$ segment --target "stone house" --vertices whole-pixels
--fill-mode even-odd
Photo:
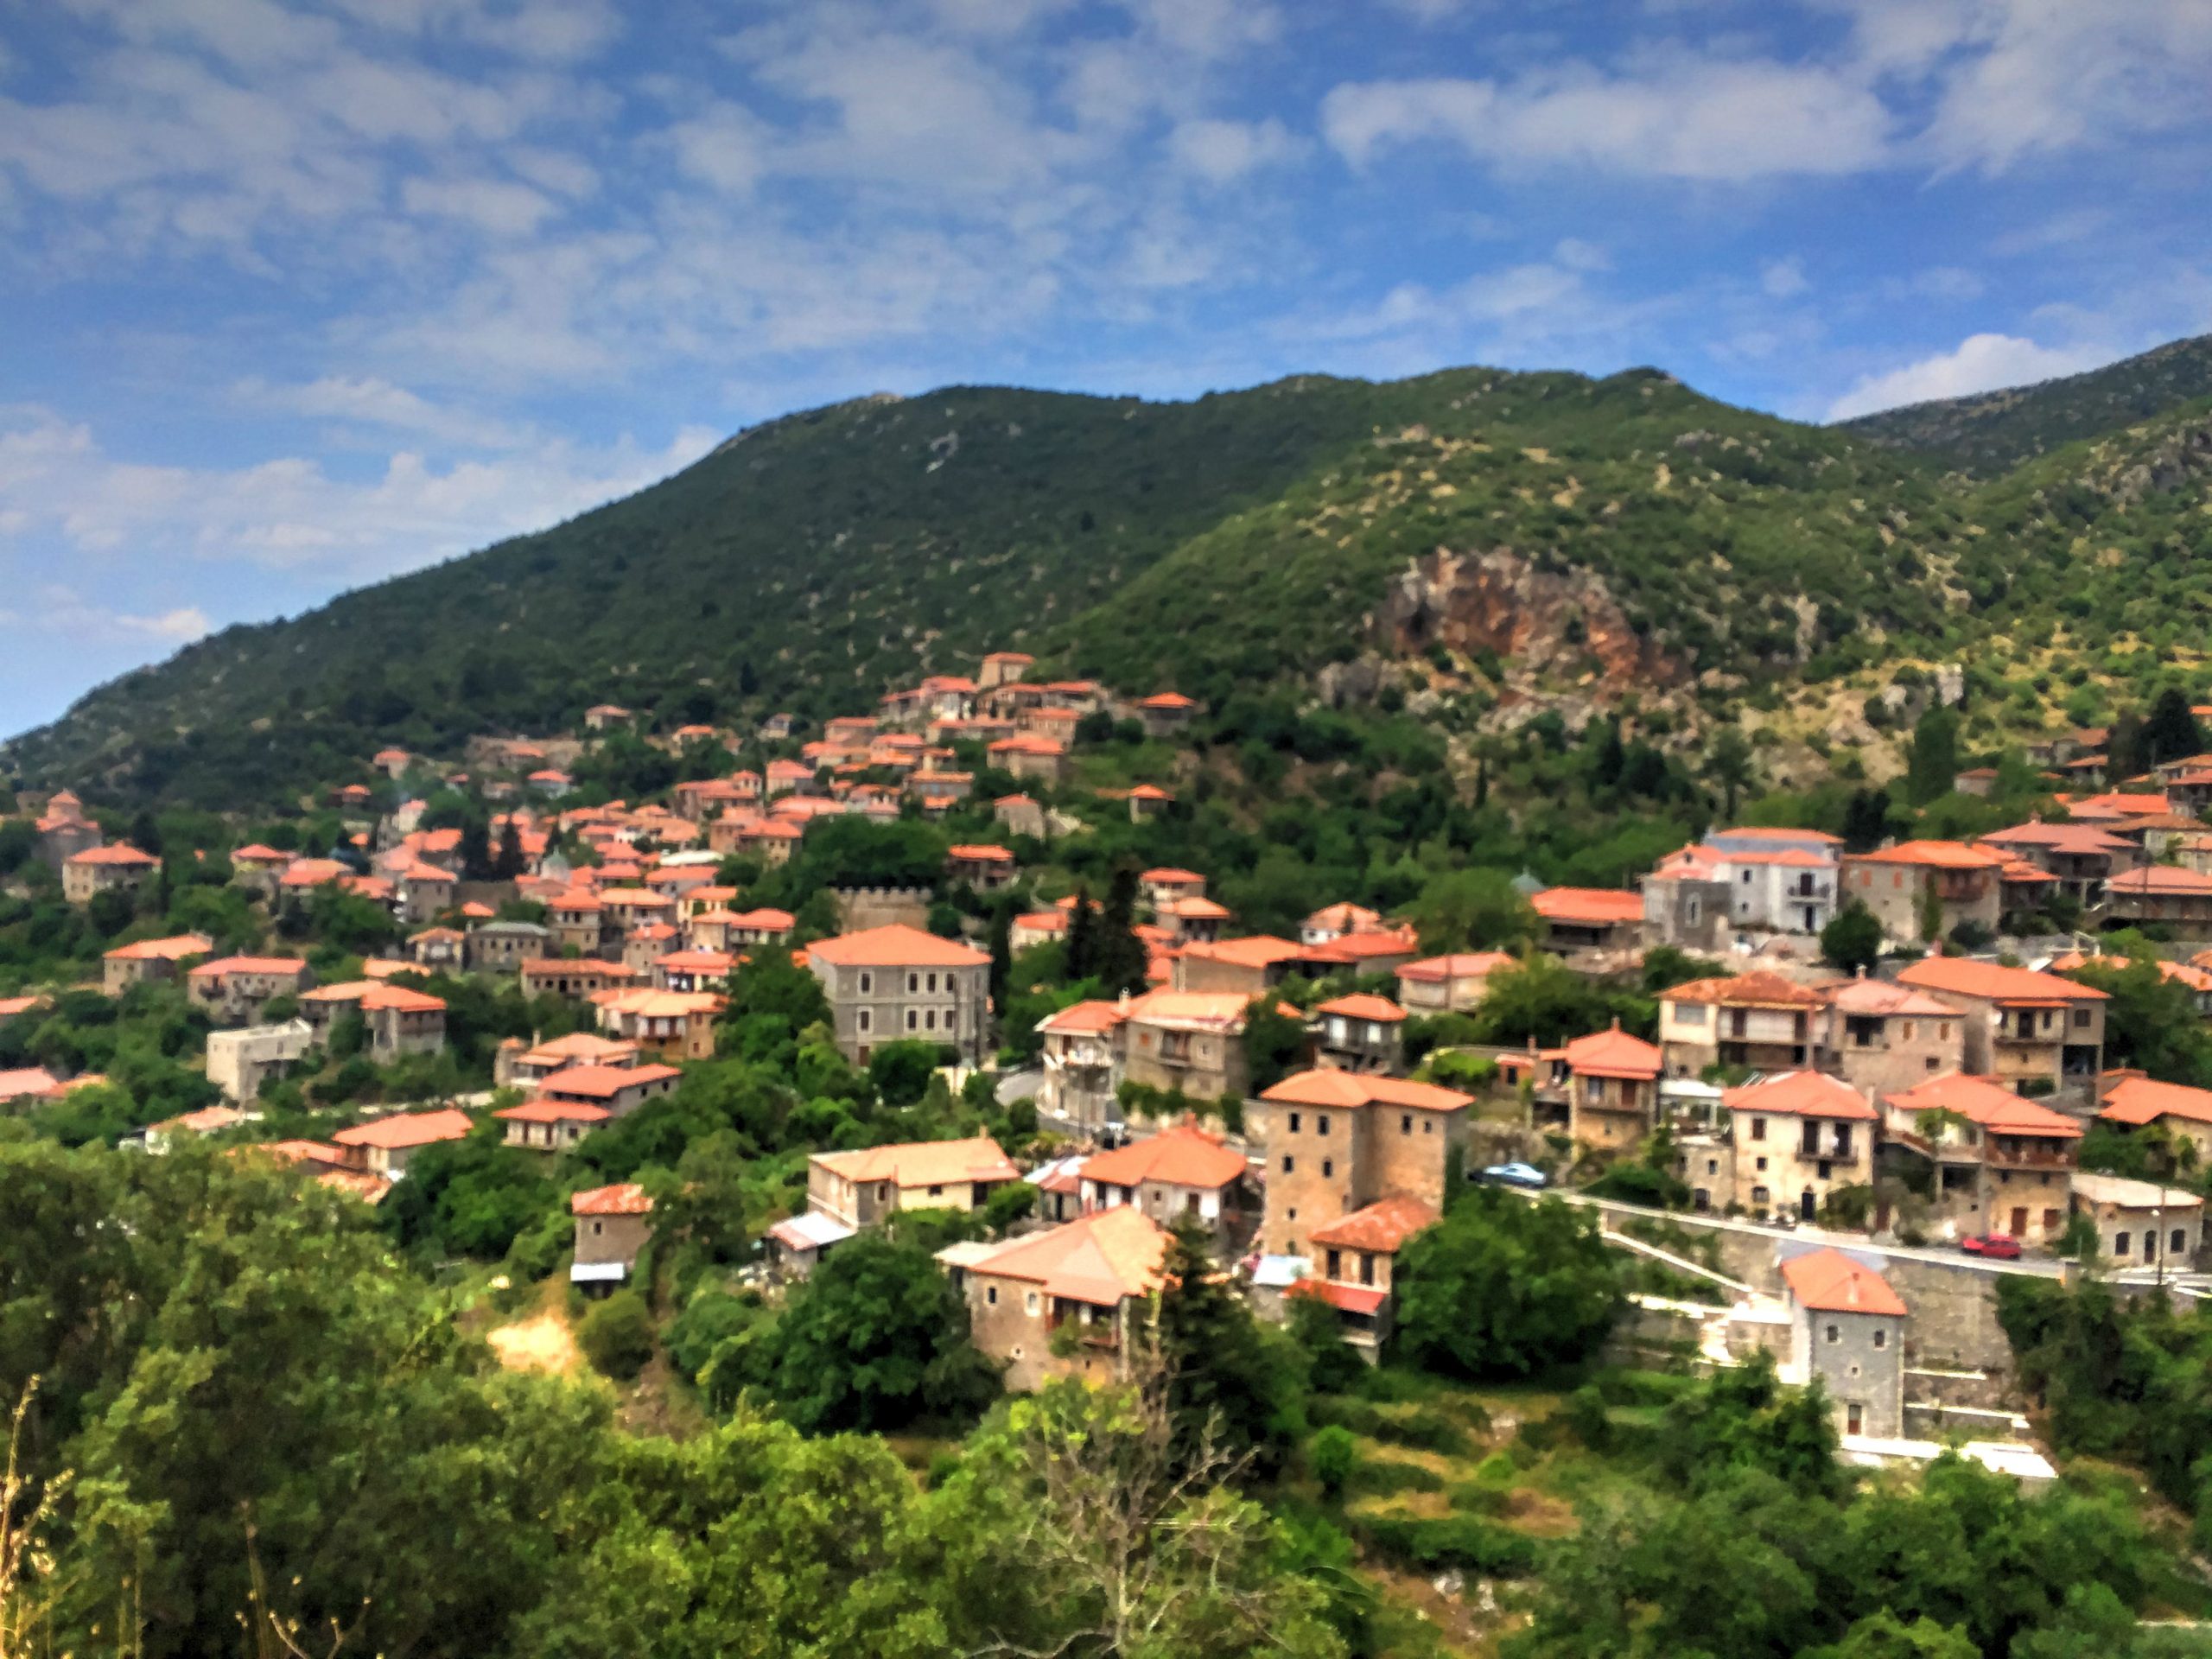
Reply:
[[[314,1032],[318,1043],[327,1046],[334,1025],[349,1014],[359,1014],[365,1028],[365,1052],[379,1063],[387,1063],[404,1055],[435,1053],[444,1049],[446,1003],[435,995],[396,985],[365,980],[308,989],[299,996],[301,1014]]]
[[[1719,949],[1737,931],[1813,937],[1833,918],[1836,908],[1840,841],[1823,832],[1780,828],[1751,827],[1712,832],[1703,842],[1685,847],[1660,863],[1643,881],[1641,899],[1648,940],[1691,949]]]
[[[1199,873],[1175,867],[1160,867],[1142,871],[1139,877],[1140,902],[1156,915],[1177,899],[1205,896],[1206,878]]]
[[[1315,1039],[1317,1057],[1322,1064],[1346,1071],[1402,1073],[1405,1069],[1404,1028],[1408,1012],[1385,996],[1363,993],[1332,998],[1316,1006],[1309,1027]]]
[[[1821,1206],[1839,1188],[1872,1186],[1881,1116],[1863,1096],[1841,1081],[1818,1072],[1800,1071],[1765,1079],[1724,1094],[1732,1158],[1735,1207],[1755,1216],[1789,1211],[1802,1220],[1815,1220]]]
[[[634,988],[642,976],[626,964],[592,958],[550,957],[521,963],[518,976],[524,996],[556,995],[573,1000],[586,1000],[602,993]]]
[[[2082,1130],[2079,1122],[1982,1078],[1955,1072],[1882,1097],[1884,1160],[1912,1160],[1929,1171],[1930,1195],[1940,1214],[1964,1234],[2000,1233],[2031,1244],[2053,1244],[2065,1228]]]
[[[460,972],[465,969],[468,936],[456,928],[438,926],[424,929],[410,936],[407,941],[408,956],[413,963],[429,971]]]
[[[591,1132],[611,1120],[611,1114],[603,1108],[586,1102],[535,1098],[493,1114],[504,1126],[504,1145],[517,1149],[556,1154],[574,1148]]]
[[[210,1032],[206,1044],[206,1075],[231,1101],[243,1105],[256,1101],[264,1085],[303,1056],[314,1042],[314,1033],[305,1020],[296,1019],[283,1023]]]
[[[1960,1008],[1913,988],[1859,976],[1821,988],[1822,1006],[1815,1020],[1814,1064],[1818,1069],[1839,1077],[1871,1099],[1912,1088],[1927,1079],[1964,1069],[1966,1017]]]
[[[2163,925],[2192,938],[2212,933],[2212,874],[2177,865],[2150,865],[2112,877],[2106,882],[2103,895],[2103,914],[2107,923],[2133,925]]]
[[[1156,990],[1121,1005],[1122,1019],[1116,1033],[1120,1077],[1148,1089],[1202,1099],[1243,1095],[1250,1084],[1243,1039],[1250,999],[1240,991]]]
[[[1166,1228],[1186,1218],[1202,1224],[1223,1243],[1234,1246],[1255,1218],[1248,1198],[1248,1158],[1220,1136],[1186,1122],[1085,1160],[1078,1173],[1078,1206],[1083,1214],[1131,1205]]]
[[[2143,861],[2142,848],[2095,823],[2037,822],[1980,836],[1976,845],[2022,860],[2052,877],[2055,888],[2086,908],[2101,903],[2109,880],[2133,869]]]
[[[1287,1294],[1315,1297],[1336,1309],[1345,1340],[1372,1364],[1390,1332],[1396,1256],[1407,1241],[1440,1219],[1437,1208],[1408,1195],[1382,1198],[1313,1231],[1310,1241],[1315,1275],[1293,1283]]]
[[[1580,950],[1618,950],[1631,949],[1639,943],[1643,918],[1643,900],[1638,893],[1625,891],[1561,887],[1543,889],[1531,895],[1529,902],[1546,928],[1545,944],[1562,955]]]
[[[1904,1433],[1904,1332],[1908,1314],[1905,1304],[1878,1272],[1839,1250],[1821,1248],[1790,1256],[1781,1264],[1792,1336],[1788,1379],[1802,1386],[1818,1377],[1832,1402],[1836,1428],[1841,1436],[1893,1440]]]
[[[1733,976],[1692,981],[1671,988],[1660,995],[1660,1043],[1668,1077],[1697,1078],[1716,1066],[1764,1071],[1802,1070],[1810,1066],[1822,1000],[1819,994],[1771,970],[1761,969]]]
[[[1261,1248],[1272,1255],[1300,1255],[1315,1231],[1386,1197],[1411,1197],[1440,1210],[1444,1204],[1449,1152],[1465,1144],[1470,1096],[1450,1089],[1396,1078],[1316,1069],[1294,1075],[1270,1087],[1246,1108],[1246,1134],[1266,1152],[1267,1171]]]
[[[570,1282],[586,1287],[586,1294],[605,1294],[628,1280],[644,1248],[651,1242],[653,1201],[639,1183],[630,1182],[581,1191],[571,1197],[575,1231]]]
[[[1027,794],[1014,794],[998,798],[994,804],[994,817],[1000,826],[1009,835],[1040,839],[1046,836],[1047,826],[1044,810],[1040,804]]]
[[[637,989],[609,994],[598,1002],[598,1023],[602,1033],[667,1063],[712,1058],[715,1045],[715,1023],[724,1006],[723,997],[711,992]]]
[[[626,1065],[574,1064],[540,1080],[535,1103],[574,1105],[597,1109],[611,1120],[624,1118],[649,1101],[671,1092],[681,1080],[682,1071],[672,1066],[640,1061]]]
[[[473,1122],[465,1112],[453,1109],[385,1116],[338,1132],[330,1138],[344,1152],[347,1167],[394,1181],[403,1178],[413,1156],[426,1146],[464,1139],[472,1132]]]
[[[1619,1029],[1617,1020],[1610,1029],[1573,1039],[1557,1052],[1557,1064],[1563,1071],[1568,1133],[1575,1141],[1591,1151],[1618,1154],[1637,1147],[1656,1125],[1658,1109],[1657,1083],[1664,1065],[1661,1050]]]
[[[1962,958],[1930,957],[1910,965],[1897,976],[1898,983],[1930,994],[1962,1009],[1965,1024],[1965,1070],[2022,1092],[2088,1091],[2101,1071],[2106,994],[2055,975]]]
[[[51,868],[65,872],[69,860],[79,853],[100,847],[104,840],[102,830],[86,815],[80,798],[65,788],[51,797],[35,826],[38,837],[38,855]]]
[[[2139,1074],[2123,1077],[2106,1090],[2098,1116],[2101,1121],[2130,1131],[2154,1128],[2194,1147],[2199,1167],[2212,1167],[2212,1090],[2152,1080]]]
[[[467,932],[465,957],[467,966],[474,971],[493,973],[518,971],[524,962],[543,957],[552,947],[553,931],[542,925],[519,920],[492,920],[471,928]]]
[[[546,904],[554,938],[562,952],[573,951],[584,957],[596,957],[601,952],[602,939],[602,903],[596,894],[581,889],[574,889],[554,897]]]
[[[1170,739],[1186,730],[1198,709],[1196,700],[1175,692],[1162,692],[1140,699],[1134,704],[1135,716],[1141,723],[1148,738]]]
[[[1447,954],[1408,963],[1395,969],[1399,1003],[1411,1014],[1431,1016],[1442,1013],[1471,1011],[1481,1003],[1491,974],[1518,967],[1517,960],[1506,952],[1492,950]]]
[[[948,849],[946,874],[949,881],[970,887],[979,892],[995,892],[1012,884],[1017,873],[1014,855],[1007,848],[984,844],[958,844]]]
[[[254,1021],[269,1001],[279,996],[300,997],[313,983],[312,971],[305,959],[285,957],[228,957],[197,964],[186,972],[188,997],[219,1025]]]
[[[1065,777],[1067,766],[1066,747],[1056,739],[1033,734],[1024,734],[990,743],[987,750],[990,764],[1020,779],[1058,785]]]
[[[140,941],[111,950],[103,955],[103,988],[109,997],[120,997],[136,984],[158,980],[175,980],[180,975],[181,964],[213,949],[213,941],[200,935],[188,934],[164,938]]]
[[[1124,1019],[1123,1004],[1091,999],[1059,1010],[1037,1024],[1042,1041],[1039,1061],[1043,1075],[1033,1102],[1039,1115],[1053,1122],[1087,1135],[1122,1121],[1116,1090],[1121,1077],[1119,1029]]]
[[[2162,1263],[2173,1273],[2190,1270],[2203,1245],[2203,1198],[2184,1187],[2081,1171],[2074,1176],[2071,1197],[2073,1211],[2088,1216],[2096,1230],[2099,1253],[2115,1267],[2155,1267]]]
[[[881,1224],[895,1210],[947,1209],[965,1212],[980,1208],[996,1188],[1020,1180],[1020,1172],[989,1138],[978,1136],[964,1140],[898,1144],[846,1152],[817,1153],[810,1156],[808,1166],[808,1208],[851,1228],[863,1230]]]
[[[791,1280],[806,1278],[834,1246],[856,1235],[855,1230],[818,1211],[809,1211],[776,1223],[767,1230],[763,1240],[767,1263],[779,1278]]]
[[[1844,900],[1857,899],[1872,913],[1890,938],[1911,941],[1946,936],[1966,924],[1993,934],[2003,911],[2002,874],[2006,856],[1953,842],[1921,840],[1842,859]],[[1934,937],[1923,931],[1924,919],[1936,920]]]
[[[957,1267],[957,1278],[969,1303],[972,1338],[979,1350],[1005,1365],[1005,1385],[1012,1391],[1033,1390],[1050,1377],[1071,1376],[1104,1384],[1128,1377],[1137,1332],[1149,1313],[1171,1237],[1136,1206],[1116,1206],[972,1255]]]
[[[806,950],[807,965],[820,981],[831,1007],[837,1046],[849,1060],[864,1065],[877,1046],[890,1041],[919,1039],[951,1046],[969,1065],[979,1063],[986,1052],[990,957],[981,950],[896,923],[816,943]]]
[[[1280,983],[1305,960],[1309,947],[1268,935],[1185,944],[1174,958],[1174,988],[1183,991],[1232,993],[1251,999]]]
[[[62,864],[63,898],[73,904],[85,904],[99,893],[115,890],[134,891],[159,868],[159,861],[125,843],[93,847],[70,855]]]

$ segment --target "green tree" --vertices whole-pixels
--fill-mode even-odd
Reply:
[[[1125,991],[1137,995],[1147,988],[1149,957],[1144,943],[1135,932],[1139,887],[1137,868],[1127,863],[1116,870],[1096,922],[1094,973],[1102,995],[1113,997]]]
[[[1333,1424],[1317,1432],[1307,1446],[1308,1465],[1325,1495],[1333,1499],[1340,1497],[1358,1461],[1357,1441],[1349,1429]]]
[[[899,1429],[925,1418],[947,1422],[973,1417],[998,1390],[995,1370],[970,1343],[968,1306],[925,1251],[864,1234],[829,1254],[796,1294],[760,1347],[759,1380],[791,1421],[807,1433]]]
[[[1211,1238],[1198,1224],[1186,1218],[1178,1222],[1161,1265],[1162,1280],[1151,1336],[1178,1453],[1195,1464],[1211,1452],[1222,1453],[1266,1477],[1277,1471],[1301,1423],[1295,1370],[1284,1364],[1286,1341],[1258,1323],[1245,1301],[1216,1269],[1210,1253]]]
[[[1624,1302],[1618,1268],[1590,1219],[1554,1198],[1531,1203],[1491,1188],[1471,1190],[1438,1224],[1414,1236],[1402,1250],[1396,1272],[1399,1339],[1409,1358],[1424,1367],[1477,1379],[1526,1377],[1587,1358],[1609,1333]]]
[[[1884,936],[1880,923],[1860,900],[1853,897],[1840,910],[1821,931],[1820,940],[1823,959],[1843,973],[1870,972],[1879,960]]]
[[[892,1106],[911,1105],[922,1101],[939,1063],[939,1046],[934,1042],[915,1039],[898,1039],[876,1046],[871,1052],[868,1065],[868,1075],[885,1104]]]
[[[2159,692],[2142,728],[2143,759],[2151,765],[2195,756],[2205,752],[2205,735],[2193,712],[2189,694],[2179,687],[2169,686]]]
[[[504,881],[514,880],[528,871],[528,861],[515,816],[509,814],[503,826],[496,855],[493,861],[491,873],[493,879]]]
[[[1065,972],[1071,980],[1090,979],[1099,969],[1098,915],[1084,888],[1078,887],[1069,918],[1065,940]]]
[[[1714,740],[1706,757],[1706,774],[1723,792],[1723,817],[1731,822],[1734,821],[1740,793],[1753,785],[1757,774],[1753,750],[1739,727],[1732,725],[1723,728]]]
[[[653,1354],[656,1338],[653,1320],[643,1296],[635,1289],[624,1287],[592,1304],[577,1327],[577,1344],[594,1367],[604,1375],[619,1382],[634,1379]]]
[[[1931,706],[1922,715],[1915,728],[1909,755],[1906,789],[1909,800],[1922,806],[1952,791],[1959,768],[1958,741],[1959,717],[1955,710],[1944,706]]]
[[[987,941],[990,961],[988,988],[992,1005],[1003,1020],[1007,1007],[1012,969],[1011,931],[1014,909],[1008,904],[1001,904],[993,912]]]
[[[1409,916],[1418,931],[1422,950],[1432,953],[1517,947],[1535,938],[1538,929],[1536,914],[1506,871],[1491,868],[1471,868],[1449,872],[1432,879],[1409,908]]]
[[[1306,1051],[1306,1034],[1302,1023],[1282,1012],[1280,999],[1272,994],[1255,998],[1247,1006],[1242,1040],[1248,1070],[1249,1091],[1256,1095],[1281,1080],[1303,1059]]]

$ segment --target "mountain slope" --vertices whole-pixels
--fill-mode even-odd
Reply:
[[[2193,401],[2212,397],[2212,334],[2173,342],[2096,370],[2027,386],[1911,405],[1840,423],[1840,429],[1890,447],[1924,453],[1952,466],[1982,474],[1999,473],[2055,449],[2163,415]]]
[[[1272,686],[1350,702],[1412,696],[1460,731],[1525,717],[1540,707],[1638,706],[1683,747],[1749,698],[1800,709],[1808,752],[1824,755],[1835,723],[1904,664],[1967,660],[1981,734],[2044,715],[2052,695],[2003,676],[2048,677],[2061,652],[2101,652],[2097,687],[2180,661],[2212,598],[2202,486],[2212,418],[2193,405],[1974,483],[1841,429],[1807,427],[1716,403],[1649,369],[1605,378],[1461,369],[1385,385],[1308,376],[1179,404],[979,387],[852,402],[748,430],[673,479],[563,525],[358,593],[292,621],[232,629],[90,694],[61,720],[0,750],[0,763],[29,781],[211,805],[264,804],[356,771],[385,742],[444,753],[476,732],[565,730],[594,701],[621,701],[663,722],[850,711],[922,672],[968,668],[984,650],[1016,645],[1137,691],[1172,684],[1215,704]],[[2164,657],[2113,657],[2164,641]]]

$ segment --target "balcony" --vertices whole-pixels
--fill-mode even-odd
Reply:
[[[2041,1144],[2032,1141],[2006,1142],[1993,1141],[1986,1145],[1985,1162],[1993,1169],[2045,1170],[2064,1170],[2075,1168],[2077,1161],[2075,1145],[2070,1140]]]

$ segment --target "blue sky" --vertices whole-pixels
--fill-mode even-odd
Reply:
[[[1176,397],[1308,369],[1385,377],[1465,362],[1605,371],[1654,363],[1714,395],[1809,419],[2068,372],[2212,324],[2212,0],[0,0],[0,733],[53,716],[88,686],[230,622],[296,613],[335,593],[558,519],[666,474],[747,422],[851,395],[980,380]]]

